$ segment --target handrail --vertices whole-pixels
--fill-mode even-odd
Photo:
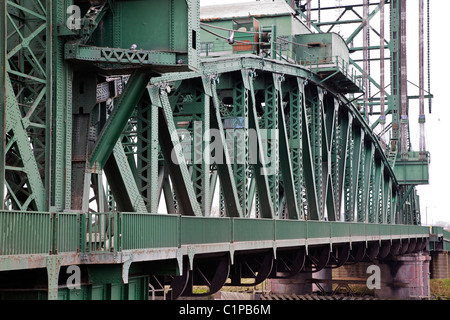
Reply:
[[[0,255],[40,254],[49,254],[52,250],[52,238],[53,230],[51,213],[41,212],[0,211]]]
[[[325,68],[335,68],[343,74],[350,80],[361,88],[364,89],[361,72],[358,74],[356,69],[352,67],[350,63],[340,56],[313,56],[309,53],[309,59],[299,59],[297,60],[299,64],[304,66],[308,66],[316,73]]]
[[[275,56],[271,59],[278,60],[284,60],[290,62],[299,64],[305,66],[309,66],[310,71],[316,73],[326,66],[334,67],[348,79],[354,83],[364,91],[364,84],[362,78],[362,73],[358,73],[356,69],[352,67],[350,63],[340,56],[314,56],[306,50],[302,54],[307,54],[310,58],[301,58],[297,57],[297,50],[293,48],[294,46],[293,42],[287,40],[284,42],[288,45],[283,49],[282,42],[275,41]],[[229,43],[222,40],[223,41],[212,41],[202,42],[200,52],[206,56],[204,57],[209,57],[211,52],[233,54],[233,47]],[[254,46],[251,47],[255,50]]]
[[[184,245],[197,245],[221,243],[259,242],[306,239],[318,239],[333,242],[333,238],[349,237],[353,242],[355,238],[374,237],[404,239],[410,237],[427,238],[437,231],[446,242],[450,237],[450,233],[441,228],[407,225],[358,223],[270,219],[196,217],[162,214],[111,212],[107,213],[47,213],[0,211],[0,255],[39,254],[56,254],[64,252],[77,252],[90,254],[109,253],[117,253],[125,250],[165,248],[179,248]],[[52,252],[52,242],[54,247]]]

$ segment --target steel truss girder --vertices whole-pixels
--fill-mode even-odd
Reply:
[[[226,141],[226,135],[223,127],[222,118],[220,112],[220,104],[217,89],[217,76],[208,76],[202,77],[203,85],[205,91],[205,95],[209,98],[209,109],[211,117],[211,128],[217,129],[219,134],[216,137],[222,150],[216,150],[216,152],[223,153],[223,155],[219,154],[220,159],[222,160],[221,163],[216,163],[218,173],[221,184],[221,189],[223,193],[227,215],[233,217],[243,217],[243,212],[241,204],[237,201],[239,200],[235,180],[233,176],[233,171],[231,165],[230,150],[228,150],[228,145]],[[210,148],[206,153],[209,157]]]
[[[249,128],[255,131],[257,154],[253,154],[254,159],[253,172],[258,198],[260,215],[261,218],[274,218],[274,212],[271,197],[269,183],[267,176],[263,174],[264,170],[264,163],[262,163],[266,156],[264,152],[264,148],[260,125],[258,122],[258,114],[256,108],[256,99],[254,87],[254,78],[255,74],[247,70],[242,71],[242,75],[245,87],[250,91],[251,101],[251,107],[249,113]]]
[[[47,210],[49,205],[48,199],[50,191],[50,145],[48,141],[50,132],[48,127],[51,123],[51,118],[46,115],[52,108],[51,88],[52,80],[51,76],[52,56],[51,22],[52,6],[50,1],[40,5],[29,3],[18,3],[11,1],[3,1],[1,5],[0,18],[2,33],[0,50],[2,77],[1,83],[2,87],[0,114],[2,122],[2,145],[0,149],[1,163],[1,207],[7,209],[26,210]],[[5,186],[7,190],[6,195],[4,191]]]
[[[145,102],[147,94],[142,95],[151,78],[145,71],[138,71],[139,75],[130,78],[128,84],[105,123],[93,150],[88,153],[90,165],[78,172],[95,173],[104,167],[104,162],[112,155],[113,161],[121,163],[117,176],[126,192],[112,191],[117,195],[122,192],[134,204],[125,206],[132,211],[158,212],[161,192],[164,194],[169,211],[198,216],[209,216],[216,186],[220,183],[227,215],[234,217],[249,217],[254,202],[258,217],[319,220],[369,221],[373,210],[373,221],[389,221],[391,214],[379,215],[392,208],[391,200],[396,198],[396,181],[389,164],[374,171],[377,163],[386,163],[386,159],[372,133],[356,110],[344,100],[320,84],[320,80],[301,68],[267,61],[263,65],[256,56],[223,60],[223,67],[204,61],[205,76],[193,73],[180,74],[151,80],[152,86],[147,90],[150,103]],[[67,110],[55,119],[65,143],[57,143],[57,152],[65,165],[60,166],[58,172],[68,167],[63,150],[72,152],[66,132],[72,131]],[[209,141],[202,140],[210,129],[218,129],[218,138],[223,146],[224,164],[209,163],[210,154],[205,153]],[[190,151],[195,163],[186,162],[185,154],[171,151],[190,143],[177,135],[178,123],[184,119],[191,123],[190,133],[196,133]],[[223,123],[229,116],[242,118],[244,130],[233,137],[235,143],[232,150],[228,145],[228,132]],[[228,114],[224,113],[222,96],[226,90],[232,90],[233,110]],[[250,129],[256,132],[256,161],[252,162],[252,148],[249,144]],[[58,196],[57,207],[70,209],[72,206],[66,195]],[[263,130],[273,130],[276,143],[264,142]],[[64,72],[58,76],[67,88],[70,84]],[[72,96],[60,94],[59,105]],[[275,170],[267,175],[257,174],[271,167]],[[137,152],[138,160],[135,164],[130,152]],[[134,129],[138,132],[131,137],[125,132]],[[346,208],[347,216],[342,218],[342,205]],[[179,165],[171,164],[173,153]],[[188,96],[195,97],[195,101],[187,104]],[[84,179],[88,190],[91,181]],[[66,180],[59,178],[58,187]],[[218,83],[217,79],[225,79],[224,84]],[[67,128],[60,124],[69,121]],[[235,83],[226,78],[239,79]],[[260,102],[264,102],[264,109],[260,109]]]
[[[295,79],[296,80],[291,82],[291,87],[288,89],[290,97],[289,128],[289,135],[288,133],[291,158],[293,181],[297,206],[297,210],[299,210],[299,218],[304,219],[307,206],[306,191],[304,178],[303,157],[303,125],[305,104],[304,89],[303,83],[299,80]]]
[[[119,138],[136,106],[141,98],[150,79],[151,75],[144,70],[136,70],[130,78],[120,98],[108,119],[99,136],[89,161],[90,168],[95,166],[102,168],[111,154],[116,142]]]
[[[273,76],[278,99],[277,103],[278,113],[278,124],[279,150],[280,168],[284,194],[289,219],[299,219],[301,216],[297,202],[297,194],[294,184],[293,170],[291,157],[288,134],[286,126],[286,120],[283,99],[283,95],[281,83],[284,79],[283,75],[275,74]]]
[[[119,210],[158,213],[160,194],[164,193],[168,213],[195,216],[209,216],[215,188],[220,180],[226,216],[237,218],[249,218],[254,197],[257,203],[257,218],[328,220],[389,224],[420,224],[418,198],[413,187],[399,187],[392,170],[393,166],[370,129],[356,109],[345,99],[328,90],[315,75],[300,67],[249,56],[203,62],[201,71],[150,79],[149,75],[130,79],[129,86],[115,104],[113,111],[108,116],[105,105],[86,106],[90,111],[83,115],[88,132],[79,144],[73,141],[78,132],[73,127],[79,115],[72,108],[72,101],[79,96],[73,89],[72,73],[77,72],[64,59],[64,44],[56,29],[65,23],[65,8],[73,1],[3,1],[0,7],[0,60],[1,64],[0,93],[0,131],[2,135],[0,146],[0,194],[2,210],[32,211],[33,219],[21,212],[16,216],[28,222],[41,218],[39,211],[45,211],[50,232],[44,235],[50,239],[58,233],[57,224],[68,218],[77,217],[73,221],[80,223],[87,214],[91,200],[97,200],[98,212]],[[210,164],[206,141],[197,137],[190,141],[179,138],[177,118],[183,116],[194,122],[192,132],[205,136],[209,129],[218,129],[226,164]],[[24,256],[11,264],[19,265],[28,258],[47,260],[50,298],[57,298],[58,274],[62,256],[55,256],[58,238],[33,257]],[[243,144],[236,143],[242,136],[235,136],[235,150],[227,147],[226,113],[222,94],[230,88],[233,92],[233,117],[243,117]],[[201,98],[181,111],[176,110],[179,96],[169,92],[172,88],[192,89],[186,82],[197,81],[195,96]],[[257,161],[252,163],[248,129],[256,130]],[[193,160],[201,156],[201,161],[192,165],[181,151],[189,142],[193,142]],[[88,256],[96,263],[102,260],[117,263],[117,253],[122,249],[115,247],[114,255]],[[274,144],[264,142],[262,131],[266,129],[274,129],[279,140]],[[172,252],[181,248],[181,218],[177,218],[177,244]],[[220,84],[215,80],[228,77],[239,80],[230,87]],[[83,251],[85,225],[75,237],[83,238],[74,247]],[[270,175],[260,175],[267,166],[273,166],[275,172]],[[233,234],[230,229],[229,236],[246,238],[245,232]],[[272,235],[264,245],[277,246]],[[244,157],[244,164],[232,160],[233,151],[237,158]],[[72,199],[71,194],[81,197],[81,206]],[[74,215],[63,211],[84,211],[85,215]],[[273,220],[268,230],[275,232],[277,224]],[[246,219],[229,219],[231,226]],[[262,160],[268,152],[271,160],[268,164]],[[115,227],[122,213],[115,213]],[[98,158],[97,168],[88,162]],[[227,250],[234,245],[233,241],[224,245]],[[253,234],[251,239],[258,243],[258,234]],[[108,187],[105,195],[103,173]],[[89,145],[96,140],[98,150]],[[80,255],[70,253],[75,262]],[[108,202],[106,197],[115,201],[115,205]],[[148,92],[150,103],[144,101]],[[132,153],[137,152],[137,164]],[[90,199],[91,187],[95,195]],[[291,238],[297,245],[299,239]]]
[[[161,107],[159,109],[160,114],[158,124],[160,146],[166,163],[169,169],[169,173],[172,180],[174,192],[176,196],[179,213],[187,215],[198,216],[202,215],[200,206],[196,198],[195,192],[191,182],[187,165],[182,149],[179,137],[175,125],[172,108],[168,98],[167,92],[163,90],[159,90],[157,94],[159,97]],[[152,102],[157,104],[157,101]]]

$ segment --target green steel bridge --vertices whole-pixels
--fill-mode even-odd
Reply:
[[[331,22],[310,19],[312,15],[332,8],[313,8],[310,1],[289,5],[283,1],[273,4],[273,13],[232,19],[201,16],[198,0],[136,1],[2,0],[0,6],[1,39],[0,118],[1,133],[0,154],[0,293],[1,299],[149,299],[149,287],[158,290],[170,285],[172,298],[194,295],[193,286],[207,286],[210,295],[226,285],[249,285],[242,279],[253,278],[252,286],[270,278],[288,277],[365,260],[377,260],[429,250],[449,251],[450,234],[441,228],[421,225],[420,206],[416,186],[428,183],[429,154],[423,145],[419,151],[412,150],[409,135],[408,100],[432,99],[422,80],[419,97],[407,96],[403,69],[406,58],[404,8],[406,1],[394,0],[344,6],[340,17]],[[389,60],[389,74],[377,81],[368,68],[375,63],[367,55],[377,49],[384,54],[378,61]],[[362,48],[348,46],[370,29],[380,35],[382,45],[370,46],[365,35]],[[389,11],[390,35],[374,30],[369,21]],[[322,27],[357,23],[349,38],[323,31]],[[74,289],[66,283],[75,265],[81,270],[81,285]],[[357,14],[362,7],[364,12],[356,21],[340,20],[348,11]],[[363,53],[363,67],[353,55]],[[425,122],[425,113],[421,111],[420,124]],[[389,77],[390,91],[384,82]]]

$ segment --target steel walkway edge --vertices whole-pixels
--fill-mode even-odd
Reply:
[[[230,252],[232,258],[235,252],[251,250],[272,249],[276,258],[277,249],[326,245],[332,246],[338,244],[367,243],[377,241],[403,241],[408,243],[412,240],[423,239],[429,240],[432,233],[432,228],[421,226],[373,224],[287,220],[197,217],[159,214],[114,212],[110,213],[41,213],[39,219],[30,219],[34,212],[23,212],[1,211],[0,216],[0,271],[46,267],[49,262],[57,256],[62,265],[87,264],[103,264],[174,259],[182,260],[183,255],[192,259],[196,255],[224,252]]]

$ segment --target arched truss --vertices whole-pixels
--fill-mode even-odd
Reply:
[[[256,57],[242,57],[224,61],[230,71],[215,72],[201,76],[190,74],[172,81],[168,78],[152,79],[152,85],[148,87],[149,101],[137,109],[137,124],[138,132],[136,150],[138,161],[136,182],[148,210],[158,209],[160,196],[163,190],[168,212],[199,216],[210,216],[216,188],[220,190],[220,216],[320,220],[375,223],[399,223],[396,207],[399,197],[399,189],[391,167],[380,145],[359,113],[345,97],[329,90],[302,68],[266,62],[264,68],[246,67],[233,70],[233,65],[258,65],[262,61]],[[204,69],[220,69],[212,62],[204,62]],[[151,130],[157,125],[160,131]]]
[[[145,86],[149,78],[136,71],[131,77],[122,95],[111,113],[101,106],[92,108],[90,114],[74,115],[73,120],[74,132],[87,132],[86,136],[75,135],[71,152],[77,154],[84,149],[78,162],[84,163],[87,159],[96,164],[89,171],[72,159],[71,204],[66,198],[66,209],[88,209],[87,191],[92,186],[95,192],[103,184],[102,179],[92,178],[104,172],[110,193],[94,192],[98,211],[106,211],[110,208],[117,208],[121,211],[158,212],[163,193],[167,212],[196,216],[210,216],[215,190],[219,190],[220,216],[317,220],[375,223],[402,223],[397,207],[401,194],[390,164],[377,139],[354,106],[342,95],[331,91],[312,74],[301,67],[266,61],[256,57],[240,57],[221,61],[226,68],[212,61],[204,62],[205,75],[190,73],[152,78],[150,85]],[[120,139],[110,150],[111,155],[104,165],[97,166],[93,156],[112,127],[121,132]],[[135,107],[127,105],[131,109],[129,118],[116,118],[127,99],[127,95],[134,94]],[[43,183],[44,179],[30,178],[39,172],[28,162],[21,174],[26,173],[29,182]],[[7,122],[15,136],[26,134]],[[98,118],[108,118],[103,127],[93,120]],[[30,153],[29,146],[24,144],[20,154]],[[133,86],[145,87],[140,97]],[[92,148],[93,138],[97,134],[96,143]],[[418,221],[413,217],[408,222]]]
[[[6,10],[7,42],[1,58],[5,66],[2,79],[5,126],[3,130],[6,134],[2,145],[1,196],[4,209],[24,211],[73,210],[158,212],[163,193],[167,212],[209,217],[214,200],[215,190],[219,190],[220,216],[245,217],[420,224],[417,198],[413,190],[398,186],[391,164],[395,156],[387,158],[376,137],[359,112],[345,97],[345,86],[337,93],[326,86],[318,76],[306,68],[249,55],[203,61],[199,72],[169,73],[159,77],[147,69],[139,67],[131,76],[121,96],[116,97],[110,106],[104,101],[91,101],[98,74],[75,68],[64,59],[64,47],[48,27],[53,23],[62,23],[65,16],[57,14],[50,22],[51,11],[60,12],[63,4],[23,6],[7,1]],[[215,144],[225,147],[205,157],[205,150]],[[214,135],[212,142],[203,139],[209,135]],[[216,158],[223,159],[222,163],[215,163]],[[96,202],[94,209],[88,204]]]

